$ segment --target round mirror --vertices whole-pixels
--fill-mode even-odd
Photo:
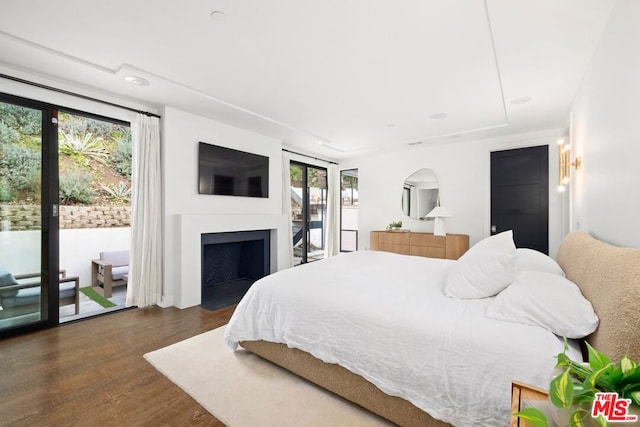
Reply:
[[[439,193],[437,178],[431,169],[420,169],[407,178],[404,183],[402,197],[402,209],[404,214],[415,219],[426,219],[425,216],[434,208],[438,205]]]

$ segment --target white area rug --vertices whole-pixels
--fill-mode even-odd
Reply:
[[[231,427],[260,426],[378,426],[389,425],[385,421],[363,409],[346,401],[271,363],[243,350],[234,353],[223,342],[224,326],[144,355],[145,359],[193,398],[222,422]]]

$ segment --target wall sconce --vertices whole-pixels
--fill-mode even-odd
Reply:
[[[559,146],[559,175],[558,192],[564,192],[570,182],[570,167],[573,166],[577,171],[581,166],[581,160],[578,156],[572,163],[570,160],[570,145],[565,142],[564,138],[560,138],[557,142]]]

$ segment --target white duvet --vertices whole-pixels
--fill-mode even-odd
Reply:
[[[436,418],[457,426],[504,426],[509,425],[511,380],[518,380],[547,389],[557,354],[563,350],[562,340],[543,328],[485,318],[485,308],[492,299],[462,300],[446,297],[444,291],[447,274],[454,261],[407,256],[375,251],[359,251],[338,256],[275,273],[256,282],[239,304],[226,329],[225,340],[234,350],[242,340],[263,340],[280,343],[308,352],[327,363],[336,363],[365,378],[388,394],[402,397]]]

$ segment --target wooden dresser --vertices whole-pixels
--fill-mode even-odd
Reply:
[[[372,231],[370,237],[370,244],[371,250],[386,251],[400,254],[421,256],[426,257],[450,259],[457,259],[469,249],[469,236],[462,234],[448,234],[445,236],[436,236],[431,233],[397,231],[399,232]]]

